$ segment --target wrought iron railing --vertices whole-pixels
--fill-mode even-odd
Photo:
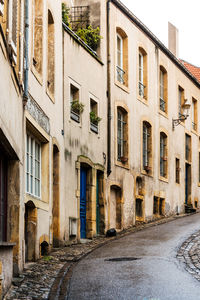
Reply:
[[[125,72],[125,71],[118,66],[116,66],[117,74],[117,79],[120,83],[124,84],[125,82],[124,78]]]
[[[166,104],[165,100],[160,97],[160,110],[164,112],[166,111]]]
[[[139,82],[139,95],[144,98],[145,94],[145,85],[141,82]]]
[[[95,123],[90,122],[90,127],[91,131],[92,131],[98,134],[98,125],[94,124]]]
[[[79,123],[80,123],[80,114],[79,114],[76,112],[72,110],[71,109],[70,117],[71,115],[71,119]]]

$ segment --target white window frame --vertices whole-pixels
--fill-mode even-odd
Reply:
[[[38,198],[41,198],[41,180],[42,182],[41,173],[41,163],[42,165],[41,158],[41,143],[32,135],[28,133],[27,132],[26,139],[26,193]],[[36,173],[36,165],[37,161],[39,165],[39,175],[37,178]],[[39,156],[37,159],[36,154],[36,145],[40,146],[39,147]],[[36,189],[36,182],[39,182],[39,191],[37,194]],[[32,144],[32,149],[31,146],[31,142]],[[31,187],[32,184],[32,189]]]
[[[13,1],[16,1],[17,5],[16,20],[17,25],[18,23],[18,14],[19,0],[9,0],[8,11],[8,42],[12,50],[12,60],[15,66],[17,62],[17,29],[18,29],[16,25],[16,46],[12,38],[13,34],[12,29],[13,31]]]
[[[144,56],[140,51],[139,54],[139,84],[140,82],[143,86],[144,82]]]
[[[123,70],[123,41],[122,37],[118,34],[117,35],[117,66]],[[120,42],[120,49],[118,49],[118,38]],[[120,56],[120,62],[118,59]],[[118,55],[119,53],[119,57]]]
[[[0,16],[3,16],[4,12],[4,0],[0,0]]]

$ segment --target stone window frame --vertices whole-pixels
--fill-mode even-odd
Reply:
[[[163,65],[160,65],[159,72],[159,109],[161,113],[167,114],[168,112],[168,75],[167,71]]]
[[[115,62],[116,60],[115,69],[115,83],[121,88],[126,91],[128,87],[128,37],[124,30],[122,28],[118,27],[116,27],[116,37],[115,41],[116,55]],[[117,44],[118,39],[120,39],[122,48],[121,59],[121,66],[118,66],[118,42]],[[122,79],[122,80],[120,79],[121,77]]]
[[[159,197],[158,197],[154,195],[153,200],[153,215],[157,217],[162,216],[166,215],[165,214],[165,198]]]
[[[148,58],[147,53],[144,48],[140,46],[138,49],[138,96],[140,100],[144,100],[146,102],[148,99],[148,73],[147,62]]]
[[[181,118],[183,115],[183,106],[185,102],[184,99],[185,99],[184,92],[185,92],[183,88],[179,85],[178,86],[178,118]],[[183,121],[180,122],[184,123],[184,119]]]
[[[91,102],[94,102],[96,105],[96,109],[95,111],[98,117],[100,117],[100,110],[99,99],[95,96],[93,94],[89,93],[89,110],[90,108],[89,112],[93,111],[91,109]],[[100,121],[96,126],[96,128],[92,127],[91,124],[92,124],[90,120],[90,114],[89,117],[89,124],[90,132],[94,132],[95,133],[99,136],[100,132]]]
[[[116,106],[116,165],[121,166],[119,167],[129,168],[129,111],[127,107],[123,104],[121,103],[117,103]],[[122,119],[123,124],[124,124],[122,129],[123,131],[121,137],[123,140],[122,146],[123,148],[122,153],[123,151],[123,156],[119,157],[118,147],[119,145],[119,134],[118,127],[119,123],[118,116],[118,112],[120,112],[123,117],[123,121]]]
[[[11,50],[11,54],[10,56],[13,67],[17,65],[18,47],[18,43],[19,39],[18,35],[19,17],[19,13],[20,5],[19,0],[9,0],[7,6],[8,4],[8,18],[7,20],[8,44]]]
[[[190,134],[186,133],[185,134],[185,161],[189,163],[190,164],[191,164],[192,158],[192,138]]]
[[[160,179],[167,179],[168,177],[168,136],[166,132],[162,130],[161,132],[160,130],[160,153],[159,151],[160,162],[159,167],[160,165],[159,173]]]
[[[141,151],[142,157],[142,173],[149,176],[152,176],[153,172],[153,151],[152,142],[153,144],[152,137],[152,124],[146,119],[142,121],[142,153]]]
[[[175,157],[175,182],[178,184],[180,184],[180,169],[181,171],[180,164],[180,158],[179,157]]]
[[[82,124],[82,114],[79,115],[79,120],[75,120],[71,115],[71,104],[73,100],[77,100],[75,99],[72,100],[71,87],[71,86],[75,87],[78,91],[78,99],[79,97],[78,101],[81,102],[82,98],[82,90],[81,85],[70,77],[69,78],[69,92],[68,97],[69,101],[67,105],[67,108],[69,103],[69,121],[73,121],[74,125],[76,123],[78,123],[81,128]]]
[[[41,166],[42,162],[41,151],[41,144],[39,140],[28,131],[27,130],[26,137],[26,193],[31,195],[37,198],[41,199],[41,191],[42,181]],[[40,164],[39,165],[39,172],[37,177],[36,173],[36,163]],[[39,193],[36,192],[36,182],[40,183],[39,184],[38,187]],[[38,151],[39,155],[40,156],[36,157],[36,146],[38,146]],[[31,154],[31,143],[32,142],[33,151]],[[31,184],[31,177],[32,179],[32,191],[30,186]],[[30,169],[33,169],[31,173]],[[32,168],[31,167],[31,161],[32,163]],[[27,181],[28,179],[28,183],[27,185]],[[27,160],[28,157],[28,162]]]
[[[197,100],[193,97],[192,96],[191,114],[192,130],[195,132],[199,131],[198,130],[198,104]]]
[[[35,0],[32,3],[32,45],[31,66],[31,70],[34,75],[38,81],[42,86],[43,82],[43,55],[44,39],[43,35],[44,31],[44,25],[43,21],[44,13],[44,4],[43,0]],[[40,26],[40,42],[39,40],[41,51],[35,51],[36,45],[36,41],[35,37],[36,33],[36,19]],[[37,5],[36,6],[36,1],[38,1],[39,6]],[[38,32],[36,36],[39,36]],[[40,25],[40,21],[41,19],[41,23]],[[38,7],[40,8],[39,10]]]
[[[55,91],[55,24],[53,14],[51,10],[49,8],[47,11],[47,70],[46,87],[46,91],[51,100],[55,103],[55,97],[54,99]]]

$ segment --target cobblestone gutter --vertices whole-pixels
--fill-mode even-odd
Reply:
[[[186,240],[179,249],[177,254],[177,258],[182,262],[185,264],[185,269],[195,278],[200,281],[200,250],[199,252],[200,246],[200,231],[199,231],[195,233]]]
[[[178,218],[186,216],[187,215],[182,215],[178,216],[174,216],[161,219],[150,223],[137,225],[118,233],[116,237],[109,238],[103,237],[98,237],[91,240],[86,243],[74,244],[58,249],[53,249],[49,256],[44,257],[35,263],[27,264],[23,272],[18,278],[14,278],[12,286],[4,299],[9,300],[23,299],[30,300],[38,300],[42,299],[57,300],[65,299],[68,283],[71,276],[73,266],[82,258],[95,249],[111,241],[126,235],[149,227],[158,225],[172,221]],[[198,235],[194,235],[187,241],[184,244],[180,249],[177,257],[184,261],[186,260],[189,266],[188,270],[192,275],[198,276],[192,265],[191,260],[195,262],[197,266],[200,266],[198,263],[198,257],[195,253],[195,250],[200,244],[200,231]],[[195,238],[199,239],[197,247],[192,241],[196,241]],[[189,249],[190,252],[195,254],[188,255],[188,250],[185,249]],[[200,269],[198,269],[199,275],[200,273]]]

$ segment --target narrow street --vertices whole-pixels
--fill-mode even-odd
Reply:
[[[190,273],[186,271],[184,263],[177,259],[177,253],[182,244],[186,240],[194,233],[200,230],[200,214],[196,214],[188,217],[178,219],[172,222],[148,228],[121,238],[103,246],[93,252],[77,264],[73,271],[68,291],[68,300],[93,300],[97,299],[106,300],[164,300],[168,299],[173,300],[196,300],[200,299],[200,282],[194,278]]]

